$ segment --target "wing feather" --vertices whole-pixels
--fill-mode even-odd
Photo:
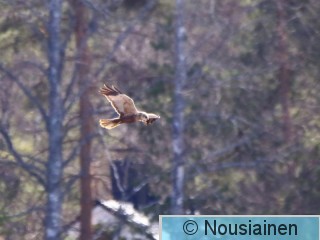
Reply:
[[[105,86],[100,89],[100,93],[104,95],[108,100],[111,104],[112,106],[119,115],[122,116],[134,115],[138,113],[138,111],[135,106],[134,101],[128,96],[127,95],[122,93],[119,89],[112,85],[111,86],[111,87],[105,84],[103,85]]]

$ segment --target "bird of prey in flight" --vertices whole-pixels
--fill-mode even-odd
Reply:
[[[161,117],[158,115],[137,110],[135,106],[134,101],[127,95],[122,93],[119,89],[112,85],[111,86],[105,85],[100,89],[100,93],[106,97],[111,104],[115,111],[119,114],[118,118],[108,119],[100,119],[100,126],[107,129],[111,129],[116,127],[124,123],[133,123],[138,121],[142,122],[146,125],[149,125]]]

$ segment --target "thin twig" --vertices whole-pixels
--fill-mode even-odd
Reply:
[[[13,73],[3,66],[4,65],[0,63],[0,70],[4,72],[10,79],[16,83],[23,92],[30,100],[33,104],[39,111],[47,127],[48,125],[48,116],[44,108],[38,99],[31,93],[30,89],[25,86],[19,79],[18,77],[13,74]]]
[[[102,62],[98,68],[98,69],[94,74],[94,78],[97,79],[105,68],[105,67],[114,56],[116,52],[121,45],[127,38],[132,31],[133,31],[135,26],[137,22],[143,20],[154,7],[156,5],[157,1],[158,0],[148,0],[146,6],[141,10],[136,19],[136,20],[131,21],[125,30],[121,33],[120,33],[115,42],[112,49]]]
[[[22,157],[15,149],[13,145],[10,137],[7,131],[0,125],[0,132],[4,139],[8,148],[8,150],[12,155],[15,159],[18,164],[27,172],[32,176],[37,179],[38,182],[44,187],[46,187],[46,183],[44,179],[41,175],[42,172],[41,169],[40,169],[34,165],[29,164],[24,161]]]

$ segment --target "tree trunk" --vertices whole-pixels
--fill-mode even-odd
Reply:
[[[45,233],[45,238],[48,240],[56,240],[60,238],[61,224],[62,198],[62,193],[60,184],[62,176],[62,140],[63,136],[62,131],[63,113],[61,95],[60,97],[61,77],[60,32],[61,6],[61,0],[51,0],[49,4],[48,41],[48,54],[49,66],[48,77],[50,90],[49,99],[49,108],[48,129],[49,153],[47,165],[47,201],[46,210]]]
[[[91,180],[90,166],[91,158],[91,140],[93,122],[92,111],[92,105],[90,99],[90,91],[89,72],[91,60],[90,53],[87,42],[88,36],[88,17],[89,13],[88,10],[81,0],[72,0],[72,4],[75,12],[75,18],[76,22],[75,29],[77,53],[76,62],[77,76],[80,92],[80,120],[81,127],[80,140],[82,144],[80,152],[80,161],[81,175],[80,182],[81,196],[80,203],[81,207],[80,222],[81,227],[80,234],[80,240],[88,240],[92,239],[91,222],[93,201],[92,203]]]
[[[174,92],[173,115],[173,170],[172,174],[173,180],[173,186],[172,199],[171,210],[172,214],[183,214],[183,206],[184,196],[183,192],[184,188],[184,159],[183,155],[184,151],[184,105],[183,88],[185,84],[186,80],[186,72],[185,49],[186,32],[184,26],[184,9],[183,11],[184,4],[184,0],[176,0],[175,18],[176,20],[175,34],[176,48],[175,54],[176,58],[176,70]]]
[[[289,60],[288,45],[289,45],[288,40],[288,34],[286,28],[287,17],[286,16],[285,6],[286,0],[276,0],[277,7],[278,21],[277,31],[278,37],[278,47],[279,75],[278,73],[280,84],[280,99],[282,107],[283,128],[283,132],[284,138],[286,142],[290,142],[292,139],[292,123],[290,113],[290,77],[291,79],[290,72]]]

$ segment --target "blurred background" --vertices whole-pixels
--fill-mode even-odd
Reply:
[[[100,0],[39,1],[0,0],[0,13],[0,239],[119,239],[119,226],[110,230],[102,223],[96,224],[95,220],[104,210],[141,230],[142,234],[139,239],[154,239],[152,234],[147,235],[148,227],[157,222],[159,214],[320,214],[320,144],[320,86],[319,82],[320,70],[320,2],[316,0]],[[99,127],[99,119],[117,117],[109,102],[97,92],[104,83],[113,84],[135,100],[137,108],[160,115],[161,119],[148,127],[140,123],[120,126],[110,131]],[[145,225],[137,223],[121,210],[129,206],[130,210],[149,219]],[[108,202],[118,206],[118,210],[109,206]],[[121,239],[131,239],[129,234]]]

